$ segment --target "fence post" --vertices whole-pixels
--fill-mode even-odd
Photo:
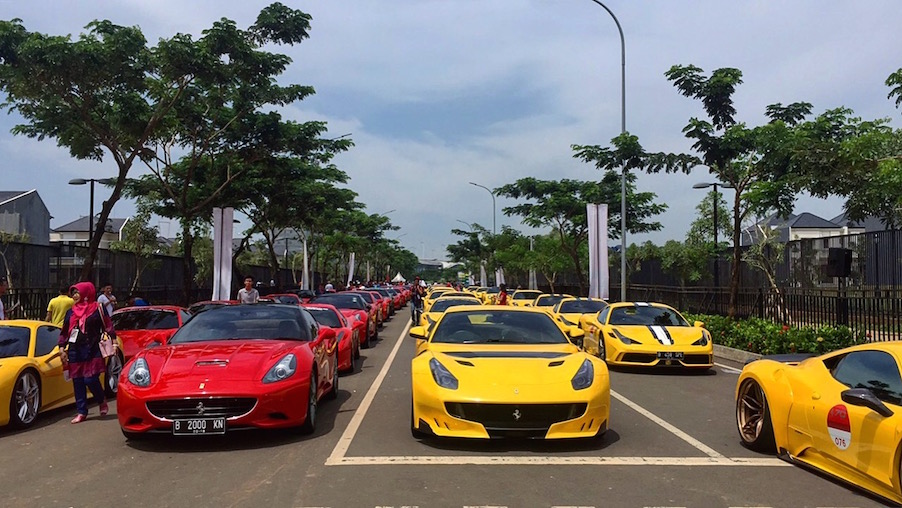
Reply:
[[[759,319],[764,319],[764,293],[762,288],[758,288],[758,294],[757,311]]]
[[[848,300],[843,282],[845,278],[841,277],[839,279],[839,286],[837,294],[835,309],[835,318],[838,325],[848,326],[849,322],[849,315]]]

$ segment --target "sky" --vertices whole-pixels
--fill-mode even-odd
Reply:
[[[272,47],[294,60],[279,81],[314,86],[316,95],[282,109],[285,119],[328,122],[327,138],[350,134],[355,146],[335,159],[369,213],[386,214],[399,229],[386,234],[422,258],[446,258],[445,247],[458,239],[450,230],[476,223],[490,230],[493,222],[536,233],[502,211],[516,201],[492,195],[469,181],[493,189],[521,178],[595,180],[602,176],[597,169],[573,158],[572,144],[606,146],[621,130],[621,48],[617,27],[608,13],[591,0],[319,0],[285,3],[312,15],[310,39],[299,45]],[[623,27],[626,50],[626,125],[647,151],[691,152],[691,142],[680,132],[691,117],[705,117],[699,102],[680,95],[663,74],[673,65],[696,65],[708,73],[723,66],[741,69],[744,81],[734,96],[738,120],[752,126],[764,123],[767,104],[810,101],[816,114],[844,105],[864,119],[889,118],[899,128],[900,112],[887,97],[886,77],[900,67],[898,28],[902,5],[898,0],[833,1],[604,0]],[[221,0],[18,1],[0,0],[0,19],[22,18],[26,30],[77,37],[93,19],[107,19],[121,25],[140,27],[150,44],[178,33],[199,34],[223,16],[246,29],[268,2]],[[37,190],[52,214],[51,227],[57,227],[88,214],[88,187],[66,185],[72,178],[104,178],[116,174],[114,162],[77,161],[50,139],[39,141],[9,133],[22,118],[0,114],[0,190]],[[694,183],[714,181],[704,166],[686,175],[640,174],[637,190],[654,193],[667,207],[658,232],[627,236],[627,242],[683,240],[705,191],[691,189]],[[808,212],[830,219],[842,213],[842,200],[799,196],[795,213]],[[113,217],[127,217],[136,211],[134,203],[123,199],[114,206]],[[177,224],[155,219],[164,235],[175,236]],[[110,192],[98,186],[95,213]]]

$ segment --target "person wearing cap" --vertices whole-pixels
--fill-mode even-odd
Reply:
[[[411,290],[411,319],[414,326],[418,325],[423,309],[423,304],[426,292],[426,283],[417,276],[415,276],[414,284]]]
[[[332,283],[327,283],[325,286],[325,292],[328,293],[334,293],[335,291],[334,287]]]

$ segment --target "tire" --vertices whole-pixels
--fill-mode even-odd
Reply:
[[[418,439],[424,439],[430,435],[426,433],[419,430],[416,423],[414,419],[413,400],[411,400],[411,408],[410,412],[411,416],[411,434],[413,438]]]
[[[354,372],[356,369],[356,359],[357,357],[356,348],[352,343],[352,348],[350,352],[350,364],[349,368],[344,371],[344,372],[349,374]]]
[[[15,382],[9,405],[9,423],[11,427],[19,429],[26,428],[32,425],[36,419],[41,407],[41,388],[39,378],[35,371],[29,369],[21,373]]]
[[[316,430],[317,406],[316,389],[317,385],[316,380],[317,378],[315,369],[311,376],[310,383],[310,388],[308,393],[307,410],[307,414],[304,422],[298,429],[301,434],[311,434]]]
[[[736,417],[737,427],[743,445],[752,450],[764,453],[776,453],[776,446],[772,422],[766,395],[758,382],[752,379],[746,379],[741,383],[736,402]]]
[[[361,345],[359,342],[359,337],[358,339],[355,343],[354,353],[354,357],[355,359],[359,359],[360,357],[360,353]]]
[[[598,356],[602,361],[606,363],[606,348],[605,337],[599,333],[598,344]]]
[[[329,400],[333,400],[337,399],[338,395],[339,382],[338,367],[337,357],[335,364],[334,362],[332,381],[332,385],[329,392],[325,395],[324,399]]]
[[[118,390],[118,382],[121,371],[124,364],[124,360],[121,352],[118,352],[116,356],[111,358],[107,362],[104,383],[104,390],[107,399],[115,398]]]

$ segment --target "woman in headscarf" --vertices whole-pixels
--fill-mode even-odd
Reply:
[[[112,330],[111,320],[104,309],[96,302],[96,290],[91,282],[80,282],[70,288],[75,304],[65,318],[59,343],[63,361],[68,364],[69,373],[73,383],[76,402],[77,415],[71,420],[72,424],[82,423],[87,417],[87,389],[89,387],[99,407],[100,416],[106,415],[108,411],[104,390],[99,378],[105,370],[106,366],[99,347],[102,332]]]

